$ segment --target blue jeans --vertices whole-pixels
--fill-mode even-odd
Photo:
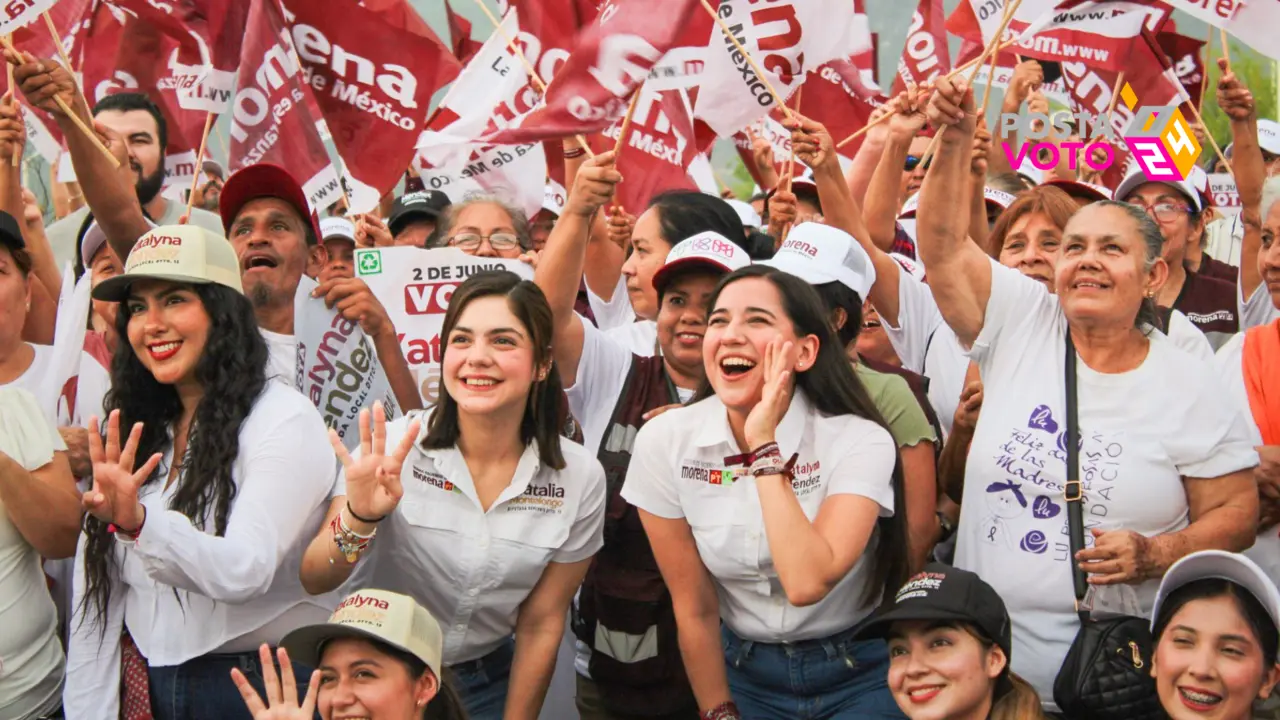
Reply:
[[[722,627],[725,661],[731,695],[745,718],[791,720],[905,719],[887,687],[888,657],[887,646],[882,640],[853,641],[851,629],[822,639],[780,644],[759,643],[740,638],[726,627]]]
[[[514,653],[514,639],[508,638],[502,645],[482,658],[451,665],[449,669],[457,683],[457,690],[470,720],[502,720]]]
[[[155,720],[253,720],[230,674],[231,669],[239,668],[266,703],[266,697],[261,664],[257,652],[238,654],[213,654],[200,657],[177,666],[163,667],[150,667],[148,671],[152,709]],[[300,701],[305,696],[312,669],[295,663],[293,667]]]

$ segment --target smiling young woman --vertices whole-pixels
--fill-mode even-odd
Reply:
[[[897,588],[906,577],[907,549],[903,484],[895,443],[849,363],[816,291],[804,281],[774,268],[754,265],[727,275],[713,293],[703,352],[706,378],[693,403],[650,420],[638,434],[622,495],[639,513],[672,598],[685,667],[704,718],[808,716],[834,718],[901,717],[885,684],[888,657],[883,641],[854,641],[852,628],[869,615],[887,589]]]
[[[135,674],[120,697],[120,669],[146,660],[152,710],[157,720],[249,717],[225,674],[232,667],[257,668],[257,646],[277,644],[287,630],[323,618],[337,599],[312,599],[297,579],[303,539],[319,525],[333,482],[334,457],[324,443],[325,427],[307,397],[266,377],[267,348],[258,332],[250,302],[242,293],[235,251],[226,240],[192,225],[159,227],[139,238],[122,274],[96,285],[95,298],[119,303],[116,325],[124,346],[114,356],[104,445],[96,418],[89,424],[94,486],[82,498],[89,516],[78,552],[65,703],[68,717],[114,719],[122,702],[147,701]]]
[[[484,272],[471,277],[456,289],[443,323],[442,396],[428,416],[417,412],[387,424],[380,405],[360,416],[361,446],[353,458],[332,438],[345,469],[339,479],[325,524],[307,549],[301,579],[310,592],[328,592],[347,580],[367,548],[375,560],[372,585],[408,594],[444,622],[443,663],[452,669],[469,715],[476,720],[531,720],[537,717],[554,668],[569,604],[601,542],[606,484],[601,466],[586,450],[556,434],[563,425],[560,380],[551,356],[551,311],[537,286],[509,272]]]
[[[1151,670],[1162,706],[1173,720],[1192,720],[1209,717],[1219,720],[1249,720],[1254,701],[1269,698],[1280,679],[1277,650],[1280,639],[1280,595],[1273,582],[1257,565],[1243,555],[1218,551],[1202,551],[1187,556],[1172,566],[1160,583],[1153,611],[1152,631],[1155,648]]]

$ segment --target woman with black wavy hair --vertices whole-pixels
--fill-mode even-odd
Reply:
[[[95,417],[89,430],[94,484],[82,499],[88,516],[77,557],[65,708],[69,718],[116,718],[120,710],[149,706],[155,719],[249,718],[227,672],[238,667],[261,683],[257,647],[277,644],[289,629],[325,619],[337,598],[310,598],[297,580],[303,547],[320,524],[337,468],[322,421],[307,397],[266,378],[267,351],[248,300],[243,296],[236,253],[227,241],[194,226],[159,227],[138,239],[122,275],[97,285],[94,297],[121,303],[116,326],[127,346],[114,355],[104,446]]]

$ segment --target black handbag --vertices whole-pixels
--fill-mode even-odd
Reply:
[[[1073,559],[1084,548],[1083,491],[1079,475],[1079,435],[1075,348],[1069,330],[1066,335],[1066,398],[1067,422],[1065,439],[1068,475],[1065,490],[1075,602],[1081,625],[1054,682],[1053,695],[1061,713],[1070,720],[1165,720],[1167,716],[1160,704],[1151,670],[1151,639],[1148,619],[1125,616],[1094,620],[1083,602],[1089,588],[1085,573]]]

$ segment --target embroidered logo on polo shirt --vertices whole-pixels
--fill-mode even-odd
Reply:
[[[441,475],[437,473],[424,471],[416,467],[412,469],[414,477],[432,487],[448,492],[462,494],[462,491],[458,487]]]
[[[684,480],[690,480],[711,485],[728,487],[745,474],[745,470],[717,467],[702,461],[693,461],[687,460],[682,463],[680,477]]]
[[[819,489],[822,484],[822,478],[820,474],[820,461],[815,460],[797,466],[793,468],[792,488],[797,497],[802,497]]]
[[[565,501],[565,489],[553,481],[545,485],[530,484],[522,493],[508,502],[506,512],[534,511],[545,514],[556,514],[560,513]]]

